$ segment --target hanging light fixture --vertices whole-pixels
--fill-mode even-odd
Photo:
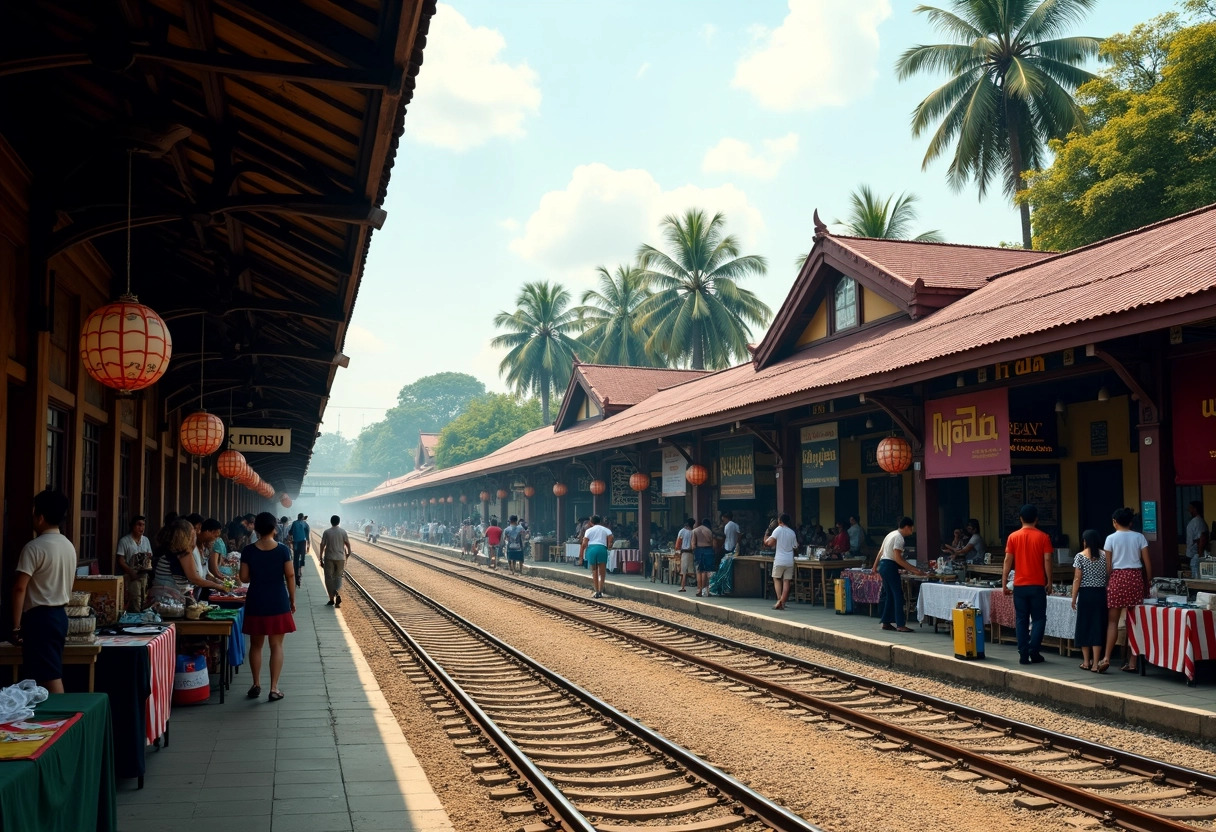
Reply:
[[[200,385],[199,410],[186,417],[182,422],[179,433],[182,448],[188,453],[197,456],[208,456],[221,448],[225,437],[225,426],[220,418],[207,412],[203,404],[205,384],[205,317],[200,315]]]
[[[507,490],[501,488],[497,490],[496,495],[499,500],[507,499],[508,494]]]
[[[589,491],[594,495],[601,495],[606,491],[607,487],[606,483],[602,480],[598,479],[593,479],[589,485]]]
[[[1057,399],[1054,409],[1056,413],[1064,413],[1066,410],[1066,405],[1062,399]]]
[[[1097,396],[1097,400],[1100,402],[1105,402],[1110,399],[1110,395],[1107,387],[1104,384],[1099,390]]]
[[[646,490],[650,487],[650,479],[649,475],[639,472],[635,472],[630,477],[629,484],[631,489],[638,493]]]
[[[564,483],[558,482],[553,485],[552,490],[555,497],[562,497],[566,495],[568,491],[567,487]]]
[[[87,373],[99,383],[123,392],[130,392],[146,388],[157,382],[166,372],[172,351],[172,340],[166,323],[153,309],[140,303],[131,290],[131,154],[128,150],[126,273],[126,291],[117,301],[94,310],[84,321],[79,338],[79,350],[82,363]]]
[[[708,479],[708,472],[705,466],[698,464],[693,464],[686,469],[686,478],[687,482],[694,486],[699,486],[704,484]]]
[[[218,455],[216,463],[217,469],[221,475],[227,478],[234,479],[241,474],[246,465],[244,457],[239,451],[231,450],[227,450]]]
[[[880,441],[876,451],[876,461],[880,468],[889,473],[896,474],[905,471],[912,462],[912,449],[910,443],[902,437],[890,436]]]
[[[867,417],[865,424],[865,429],[872,429],[874,426],[873,420],[871,417]]]

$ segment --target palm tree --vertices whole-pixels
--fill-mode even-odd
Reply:
[[[647,333],[640,325],[639,306],[651,296],[642,269],[637,266],[618,265],[614,275],[603,266],[597,267],[599,289],[586,290],[581,297],[582,305],[573,310],[578,316],[580,325],[584,328],[579,340],[585,343],[590,350],[589,359],[595,363],[614,364],[629,366],[653,366],[653,362],[646,350]]]
[[[954,153],[947,172],[947,181],[957,190],[974,178],[983,198],[991,181],[999,176],[1009,197],[1024,189],[1024,172],[1044,166],[1046,139],[1062,137],[1083,126],[1083,115],[1072,94],[1078,86],[1096,77],[1076,66],[1098,52],[1100,40],[1092,37],[1063,36],[1063,31],[1096,5],[1097,0],[954,0],[951,11],[929,6],[915,8],[956,42],[911,47],[897,60],[896,71],[901,81],[920,72],[944,71],[951,77],[915,108],[912,123],[913,136],[919,136],[940,119],[924,158],[923,168],[954,144]],[[1032,247],[1029,206],[1024,202],[1020,205],[1023,247]]]
[[[733,235],[722,235],[725,217],[719,212],[709,219],[700,209],[688,209],[682,217],[669,215],[660,223],[670,254],[644,244],[638,251],[639,265],[654,294],[642,305],[642,326],[651,332],[646,350],[675,364],[687,359],[693,369],[719,369],[748,356],[749,326],[767,327],[772,311],[749,290],[739,287],[739,281],[749,276],[766,274],[767,264],[763,257],[755,255],[741,256],[738,241]]]
[[[882,239],[909,239],[910,230],[909,226],[917,219],[917,211],[912,205],[919,200],[916,195],[906,192],[897,196],[890,196],[884,201],[874,193],[869,186],[863,184],[850,194],[850,213],[847,219],[834,221],[845,227],[846,231],[855,236]],[[920,242],[944,242],[944,237],[938,230],[930,230],[910,238]],[[809,254],[802,254],[796,261],[795,266],[801,268]]]
[[[513,312],[498,312],[493,321],[495,326],[509,331],[492,339],[491,346],[509,350],[498,368],[519,394],[532,393],[540,396],[544,423],[550,423],[550,394],[564,392],[572,370],[572,363],[578,344],[570,334],[578,329],[577,314],[568,308],[571,300],[570,293],[558,284],[539,281],[523,285],[516,301],[518,308]]]

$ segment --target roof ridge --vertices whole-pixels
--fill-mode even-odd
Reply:
[[[1048,256],[1058,254],[1055,252],[1039,252],[1041,251],[998,246],[989,246],[965,243],[957,243],[942,241],[930,241],[903,239],[867,237],[852,235],[831,235],[832,239],[843,240],[867,240],[888,243],[910,244],[930,246],[975,249],[987,251],[1004,251],[1030,253],[1040,253]]]
[[[581,363],[577,366],[584,367],[595,367],[615,369],[655,371],[672,372],[695,372],[704,373],[709,371],[690,368],[656,367],[650,367],[634,365],[599,364],[591,363]]]
[[[1184,213],[1141,226],[1104,239],[1093,242],[1068,251],[1055,253],[1051,256],[1033,263],[1024,264],[1001,272],[994,273],[985,279],[989,282],[1030,267],[1035,267],[1046,263],[1100,247],[1133,236],[1182,220],[1216,209],[1216,203],[1212,203]]]

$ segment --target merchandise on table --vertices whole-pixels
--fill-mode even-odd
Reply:
[[[108,626],[117,622],[125,607],[124,577],[111,575],[79,576],[74,579],[73,592],[89,593],[91,597],[87,603],[91,606],[99,626]],[[73,602],[74,607],[80,605]]]

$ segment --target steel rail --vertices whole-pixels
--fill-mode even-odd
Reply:
[[[943,760],[1028,791],[1129,830],[1180,830],[1193,828],[1065,784],[964,748],[797,690],[666,645],[629,630],[584,617],[563,608],[513,592],[507,592],[513,598],[623,638],[754,687],[768,690],[790,701],[823,712],[844,723],[885,738],[895,738]],[[1112,762],[1128,771],[1160,782],[1172,779],[1163,770],[1172,769],[1174,784],[1195,790],[1200,781],[1213,781],[1212,775],[1151,759],[922,694],[907,689],[817,665],[801,659],[710,634],[644,614],[624,610],[500,574],[501,579],[583,604],[587,604],[674,630],[814,673],[826,673],[870,691],[919,701],[956,718],[962,710],[973,716],[976,726],[999,727],[1049,748],[1061,743],[1073,743],[1090,748],[1090,759],[1105,764]],[[487,586],[485,582],[425,563],[418,563],[440,572]],[[455,564],[456,560],[437,553],[401,547]]]
[[[562,793],[557,787],[443,668],[355,578],[347,573],[345,577],[360,593],[398,637],[407,644],[423,664],[440,682],[462,709],[479,726],[486,737],[517,769],[532,786],[537,795],[566,832],[595,832],[595,827]]]
[[[826,832],[824,830],[760,794],[725,772],[701,759],[690,751],[643,725],[584,688],[540,663],[496,636],[435,601],[379,567],[355,555],[365,566],[427,606],[465,628],[497,649],[511,656],[529,669],[579,698],[585,704],[670,758],[690,772],[755,813],[757,819],[782,832]],[[453,679],[450,684],[458,686]]]

